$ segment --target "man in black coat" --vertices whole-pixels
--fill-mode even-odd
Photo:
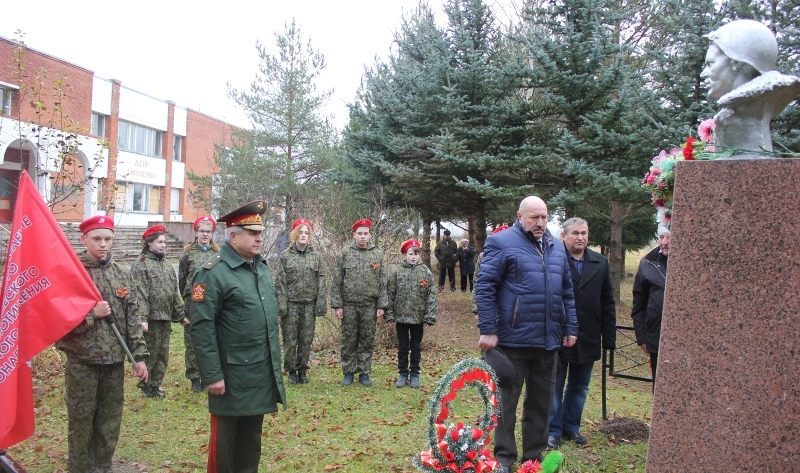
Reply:
[[[606,257],[588,248],[588,222],[579,218],[572,218],[563,223],[561,236],[570,257],[568,258],[575,296],[579,329],[577,343],[570,348],[562,347],[559,351],[559,368],[557,374],[554,400],[549,422],[548,448],[558,448],[562,438],[575,441],[579,445],[587,444],[587,438],[580,433],[581,418],[589,388],[594,362],[601,358],[601,348],[614,349],[616,338],[616,309],[608,261]]]
[[[443,293],[446,275],[449,279],[450,283],[450,291],[454,292],[456,288],[455,277],[455,266],[458,261],[458,252],[456,243],[451,238],[451,234],[450,230],[444,230],[444,235],[442,240],[435,246],[434,254],[439,264],[439,279],[438,283],[439,291]]]
[[[473,279],[475,271],[475,256],[476,252],[474,247],[469,246],[469,239],[461,239],[461,245],[458,249],[459,266],[461,278],[461,291],[466,293],[467,287],[467,281],[469,281],[469,291],[472,293],[474,284]]]
[[[670,241],[670,230],[661,227],[657,232],[659,246],[650,251],[641,261],[634,281],[632,315],[637,343],[650,358],[650,364],[653,379],[655,383],[660,336]]]

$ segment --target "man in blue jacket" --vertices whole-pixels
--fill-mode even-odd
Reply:
[[[510,229],[487,239],[480,274],[475,288],[480,331],[479,348],[486,350],[499,346],[515,366],[516,378],[512,386],[500,387],[501,413],[496,431],[494,455],[501,463],[503,473],[507,473],[518,458],[515,436],[516,410],[524,383],[526,389],[522,417],[522,461],[541,459],[541,453],[547,448],[549,416],[554,394],[558,350],[561,346],[570,347],[577,341],[578,327],[572,281],[565,247],[547,231],[548,212],[546,204],[540,197],[530,196],[522,200],[517,214],[518,219]]]

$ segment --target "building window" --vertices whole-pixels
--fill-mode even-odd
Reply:
[[[161,147],[163,132],[127,122],[120,121],[119,126],[118,146],[120,150],[156,157],[162,157]]]
[[[95,136],[106,137],[106,122],[107,116],[95,113],[92,113],[91,126],[91,134]]]
[[[149,212],[150,206],[150,186],[145,184],[133,183],[128,186],[131,193],[131,198],[129,199],[130,205],[130,211],[137,212]]]
[[[0,85],[0,116],[11,116],[11,109],[13,93],[14,89],[10,88]]]
[[[176,135],[172,135],[174,136],[173,143],[173,161],[181,162],[182,158],[182,147],[183,137]]]
[[[171,189],[170,208],[170,214],[180,214],[180,189],[173,188]]]

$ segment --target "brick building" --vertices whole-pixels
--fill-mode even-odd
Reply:
[[[189,195],[192,185],[187,176],[187,170],[204,176],[214,172],[214,145],[230,146],[231,125],[203,114],[125,87],[119,80],[99,78],[90,70],[0,37],[0,159],[0,223],[10,221],[21,171],[26,169],[60,222],[76,222],[97,214],[113,215],[117,225],[146,226],[149,221],[192,221],[206,211],[194,207]]]

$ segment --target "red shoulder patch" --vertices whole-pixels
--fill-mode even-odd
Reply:
[[[205,283],[194,283],[192,290],[192,302],[203,302],[205,299],[205,295],[207,284]]]

